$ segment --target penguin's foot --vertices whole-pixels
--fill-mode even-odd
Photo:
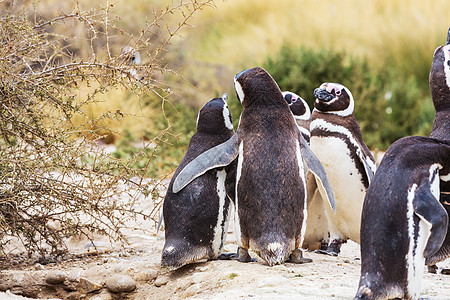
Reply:
[[[219,260],[229,260],[236,259],[237,257],[237,253],[233,253],[231,252],[229,253],[222,253],[216,258]]]
[[[450,275],[450,269],[444,268],[446,269],[442,269],[441,274],[446,275]]]
[[[319,249],[321,250],[315,250],[314,253],[322,254],[332,256],[338,256],[338,253],[336,252],[331,251],[327,250],[329,249],[325,250]]]
[[[326,249],[322,249],[314,251],[316,253],[328,255],[333,256],[338,256],[338,255],[340,252],[340,248],[342,244],[344,241],[341,239],[334,239],[328,246]]]
[[[299,264],[310,263],[313,261],[312,259],[303,257],[303,253],[302,250],[298,249],[295,249],[291,254],[288,259],[287,262]]]
[[[247,249],[244,249],[240,247],[238,247],[237,254],[237,260],[240,262],[256,262],[257,260],[251,257],[249,254]]]
[[[435,265],[431,265],[427,266],[428,268],[428,273],[431,273],[436,274],[437,272],[438,267],[434,264]]]
[[[236,260],[240,262],[256,262],[257,260],[253,258],[248,254],[248,251],[249,250],[238,247],[237,252],[235,253],[221,253],[218,257],[217,259],[220,260]]]

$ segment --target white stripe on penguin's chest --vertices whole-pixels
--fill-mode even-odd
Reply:
[[[223,232],[222,224],[225,218],[224,213],[224,209],[226,197],[225,184],[226,175],[226,171],[222,170],[217,172],[217,192],[219,199],[219,209],[218,214],[217,223],[214,229],[214,236],[212,245],[212,249],[215,254],[219,255],[220,248],[222,240],[222,230]]]
[[[234,215],[235,221],[235,229],[234,227],[235,232],[236,240],[239,246],[242,246],[241,237],[241,233],[239,215],[238,209],[239,205],[238,194],[238,188],[240,181],[242,171],[243,159],[243,140],[239,145],[239,150],[237,168],[236,174],[235,195],[235,211]]]

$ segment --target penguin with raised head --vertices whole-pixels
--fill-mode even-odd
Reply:
[[[448,30],[446,44],[437,48],[434,53],[433,60],[430,72],[429,81],[433,102],[436,112],[436,114],[432,130],[430,137],[442,140],[450,140],[450,28]],[[427,259],[427,265],[433,265],[450,257],[450,222],[445,240],[441,248],[432,256]],[[450,216],[450,177],[443,177],[440,182],[440,202],[444,207]],[[431,267],[431,271],[435,268]]]
[[[309,107],[306,101],[295,93],[287,91],[282,92],[284,98],[288,104],[291,111],[297,124],[297,126],[301,133],[304,138],[309,145],[310,141],[310,120],[311,112]]]
[[[238,245],[237,259],[244,262],[251,261],[248,250],[252,249],[271,266],[282,263],[288,259],[292,262],[299,263],[312,261],[302,257],[301,246],[306,224],[306,208],[305,173],[309,171],[316,175],[316,179],[330,206],[334,210],[335,202],[328,178],[321,164],[301,135],[287,104],[278,86],[271,76],[262,68],[256,67],[237,74],[234,79],[236,92],[243,107],[237,132],[230,140],[202,154],[183,169],[176,178],[173,187],[174,192],[182,190],[184,186],[189,186],[190,181],[209,169],[228,165],[237,159],[235,190],[235,229]]]
[[[187,152],[177,169],[170,183],[163,204],[163,214],[165,226],[165,243],[162,253],[162,267],[166,267],[172,270],[204,259],[216,259],[219,255],[225,242],[230,213],[230,200],[227,193],[234,184],[235,175],[232,165],[226,168],[210,170],[193,180],[188,187],[177,193],[173,193],[172,188],[176,177],[187,164],[206,151],[230,139],[234,133],[231,116],[227,104],[227,94],[220,98],[215,98],[206,103],[199,111],[197,121],[197,131],[191,138]]]
[[[405,137],[393,143],[384,156],[370,186],[367,191],[362,213],[361,230],[361,275],[358,289],[355,299],[420,299],[420,285],[425,265],[425,260],[433,256],[437,252],[445,238],[448,225],[448,214],[439,201],[440,186],[438,180],[450,176],[450,141],[442,141],[435,139],[423,137]]]
[[[337,211],[334,215],[325,204],[329,233],[329,242],[328,249],[323,253],[331,255],[338,255],[341,244],[349,239],[359,243],[359,236],[361,213],[365,194],[376,169],[376,162],[363,140],[359,125],[353,114],[354,106],[354,99],[349,89],[339,83],[323,83],[319,88],[315,89],[314,94],[316,98],[311,118],[311,148],[323,165],[330,180],[336,199]]]

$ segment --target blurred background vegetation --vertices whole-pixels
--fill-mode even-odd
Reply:
[[[352,91],[355,99],[355,115],[361,125],[364,139],[372,150],[385,150],[394,140],[407,135],[429,135],[434,115],[428,83],[428,76],[434,49],[444,43],[448,26],[448,14],[450,2],[441,0],[430,3],[416,0],[408,1],[373,0],[369,1],[345,0],[303,1],[229,0],[215,2],[215,6],[200,11],[171,43],[161,57],[163,65],[179,74],[165,73],[155,80],[168,88],[164,101],[154,94],[137,96],[124,88],[111,89],[95,96],[95,101],[83,107],[84,115],[73,116],[74,124],[86,126],[100,134],[104,143],[114,144],[113,155],[119,159],[128,159],[141,149],[138,142],[151,140],[164,129],[170,128],[157,150],[148,148],[157,163],[149,166],[147,175],[160,176],[174,170],[186,151],[190,138],[194,132],[197,111],[208,100],[227,92],[235,126],[239,119],[240,105],[235,96],[232,77],[241,70],[257,66],[265,67],[273,76],[283,90],[290,90],[299,94],[313,107],[312,90],[327,81],[343,83]],[[117,35],[110,39],[111,51],[116,53],[139,37],[141,31],[152,19],[154,11],[180,1],[158,0],[96,1],[79,0],[79,6],[85,9],[92,9],[110,4],[109,12],[120,27],[127,29],[127,34]],[[42,0],[38,1],[15,1],[22,7],[32,8],[48,17],[71,11],[74,5],[71,1]],[[166,19],[148,40],[148,48],[139,49],[143,64],[151,64],[154,50],[151,46],[161,38],[166,27],[180,17],[173,15]],[[67,45],[75,56],[82,58],[88,54],[87,43]],[[99,55],[106,55],[105,45],[99,42],[95,46]],[[80,98],[96,86],[79,88]],[[138,168],[146,163],[137,160],[134,165]],[[113,117],[106,112],[121,112]]]

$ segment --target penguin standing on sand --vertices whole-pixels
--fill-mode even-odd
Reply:
[[[227,190],[234,186],[232,171],[233,165],[225,169],[211,170],[196,178],[184,189],[176,194],[172,192],[174,178],[178,175],[182,168],[202,153],[224,142],[232,137],[234,133],[231,117],[227,104],[227,94],[220,98],[215,98],[206,103],[199,112],[197,122],[197,131],[192,137],[186,154],[176,171],[170,183],[164,200],[163,211],[165,226],[165,244],[163,249],[161,266],[171,269],[176,269],[184,265],[204,259],[216,259],[220,253],[226,238],[228,224],[230,212],[230,200],[227,195]]]
[[[307,222],[304,240],[303,239],[302,249],[315,250],[326,249],[327,238],[328,234],[328,223],[326,219],[326,213],[324,205],[313,174],[309,173],[306,174],[307,196]],[[295,93],[287,91],[282,92],[282,94],[289,106],[296,122],[298,128],[306,142],[310,145],[310,123],[311,111],[306,101]]]
[[[238,245],[237,259],[244,262],[252,261],[247,249],[252,249],[271,266],[289,260],[296,263],[310,262],[312,260],[303,258],[300,248],[306,225],[306,209],[305,172],[309,171],[316,175],[316,179],[330,206],[334,209],[334,196],[324,169],[301,135],[278,86],[271,76],[262,68],[257,67],[243,71],[235,76],[235,89],[243,108],[237,132],[230,140],[206,152],[193,161],[180,172],[174,183],[174,192],[181,190],[194,178],[209,169],[227,165],[237,159],[235,190],[235,229]]]
[[[420,299],[420,283],[423,275],[425,260],[430,258],[437,252],[445,238],[448,225],[448,214],[439,201],[440,186],[439,180],[450,176],[450,141],[442,141],[435,139],[423,137],[405,137],[393,143],[384,156],[369,188],[366,195],[362,213],[361,230],[361,275],[358,289],[355,299]]]
[[[306,101],[295,93],[287,91],[282,92],[284,98],[288,104],[291,111],[297,124],[297,126],[301,133],[304,138],[309,145],[310,141],[310,120],[311,112],[309,107]]]
[[[442,140],[450,140],[450,27],[449,29],[446,44],[437,48],[435,51],[429,77],[429,82],[434,106],[436,110],[436,114],[432,131],[430,137]],[[427,265],[433,265],[450,257],[450,222],[445,240],[441,248],[432,256],[427,259]],[[442,177],[440,183],[440,202],[446,210],[448,215],[450,215],[450,177]]]
[[[324,83],[314,91],[316,99],[314,104],[315,108],[311,116],[311,148],[323,165],[330,180],[336,199],[337,211],[334,215],[325,204],[330,238],[328,248],[324,253],[336,256],[340,251],[341,244],[349,238],[359,243],[359,233],[362,208],[365,194],[376,168],[375,160],[362,139],[360,127],[353,114],[354,106],[354,100],[352,94],[345,86],[335,83]]]

